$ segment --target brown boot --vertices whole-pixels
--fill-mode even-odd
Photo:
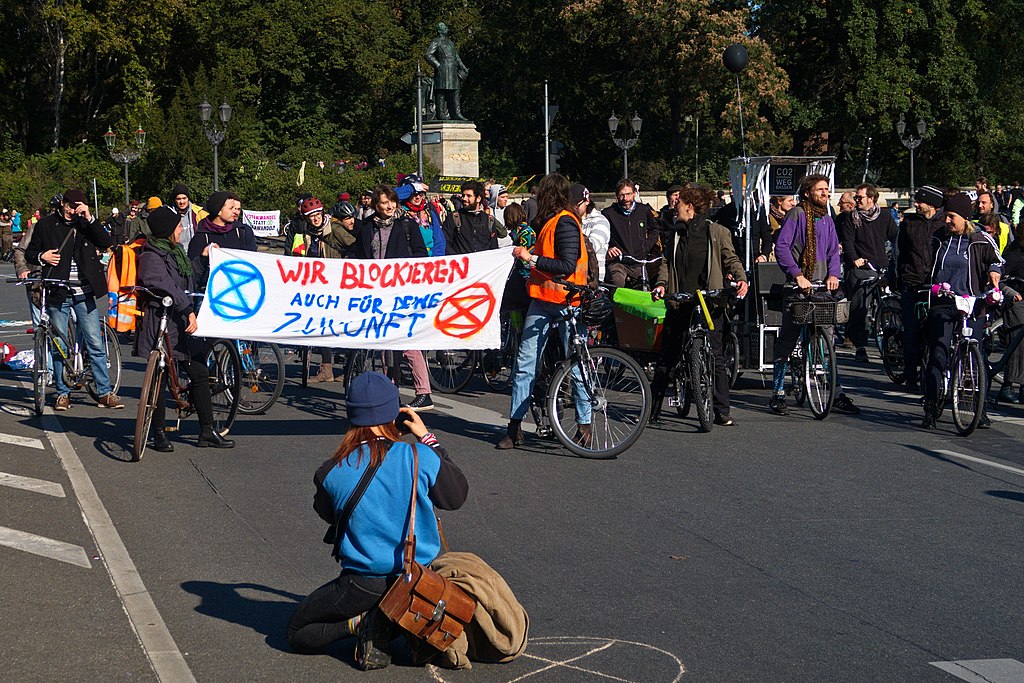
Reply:
[[[507,450],[522,446],[525,442],[524,435],[521,426],[521,420],[510,420],[505,436],[500,440],[495,447],[500,450]]]
[[[576,443],[585,448],[590,448],[592,443],[592,428],[591,424],[577,424],[577,431],[575,439]]]
[[[333,373],[333,368],[331,363],[321,363],[318,374],[309,379],[310,383],[332,382],[336,380]]]

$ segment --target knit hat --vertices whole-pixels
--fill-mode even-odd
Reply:
[[[209,215],[211,217],[216,217],[228,199],[228,193],[223,191],[218,191],[211,194],[206,203],[204,209]]]
[[[348,202],[352,199],[350,193],[346,192],[340,192],[337,196],[338,201],[344,202]]]
[[[181,221],[181,216],[174,210],[167,206],[161,206],[148,213],[147,222],[153,237],[160,239],[165,239],[171,236]]]
[[[119,214],[119,210],[118,207],[112,207],[111,212],[111,213],[113,216],[117,216]]]
[[[579,204],[585,200],[589,200],[590,196],[589,190],[583,185],[578,183],[575,183],[569,186],[569,196],[570,200],[573,205]]]
[[[944,207],[946,213],[950,213],[958,215],[965,220],[970,221],[972,214],[972,203],[969,196],[965,193],[961,192],[946,199]]]
[[[135,208],[140,206],[140,202],[136,199],[132,199],[129,204],[129,208]]]
[[[670,197],[673,194],[681,191],[685,188],[681,185],[675,184],[677,185],[671,185],[666,191],[666,198]]]
[[[324,208],[321,200],[315,197],[310,197],[302,202],[300,206],[300,211],[303,215],[308,216],[319,211],[323,211]]]
[[[191,192],[189,188],[183,183],[177,183],[172,189],[170,197],[173,199],[180,195],[184,195],[191,200]]]
[[[146,211],[152,211],[164,205],[160,198],[155,196],[151,196],[147,201],[146,206]]]
[[[913,198],[915,202],[924,203],[936,208],[941,208],[943,204],[943,192],[934,186],[927,185],[919,188],[915,193]]]
[[[79,189],[68,189],[63,194],[63,201],[68,204],[74,206],[80,203],[87,203],[87,198],[84,192]]]
[[[350,423],[355,426],[370,426],[387,424],[394,421],[399,416],[399,391],[395,384],[383,374],[368,370],[356,377],[347,388],[346,403],[347,415]]]

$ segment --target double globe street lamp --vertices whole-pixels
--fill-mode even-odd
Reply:
[[[616,133],[618,129],[620,121],[618,117],[613,112],[607,121],[609,130],[612,137],[613,141],[617,147],[623,150],[623,177],[628,179],[628,150],[635,146],[638,140],[641,131],[642,121],[638,114],[634,113],[634,116],[629,120],[633,133],[633,137],[628,139],[621,139],[616,137]]]
[[[916,191],[914,172],[914,160],[915,150],[921,145],[928,126],[922,118],[916,123],[917,137],[911,136],[905,136],[907,125],[902,113],[899,120],[896,124],[896,131],[903,146],[910,150],[910,195],[912,198]]]
[[[130,202],[129,189],[129,181],[128,168],[130,164],[140,159],[143,153],[146,133],[141,126],[134,132],[135,140],[135,146],[126,144],[119,148],[116,145],[116,135],[110,126],[103,136],[108,152],[113,160],[124,165],[125,207]]]
[[[205,99],[199,107],[199,111],[204,133],[213,147],[214,165],[214,191],[219,191],[219,178],[218,151],[219,145],[225,140],[227,125],[231,118],[232,108],[227,104],[226,100],[217,108],[220,121],[220,125],[211,120],[214,107]]]

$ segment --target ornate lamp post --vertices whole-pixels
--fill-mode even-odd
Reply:
[[[916,123],[917,137],[911,135],[905,137],[906,128],[907,124],[902,113],[899,120],[896,124],[896,130],[901,142],[906,148],[910,150],[910,194],[912,198],[916,191],[914,172],[914,159],[915,151],[921,144],[927,129],[927,125],[922,118]]]
[[[641,131],[642,121],[638,114],[634,113],[634,116],[629,120],[633,133],[633,137],[628,139],[618,139],[616,134],[620,121],[613,111],[607,122],[609,130],[614,143],[619,148],[623,150],[623,177],[628,179],[628,150],[636,145]]]
[[[227,125],[231,117],[232,109],[225,100],[217,109],[220,121],[220,125],[215,121],[210,121],[214,107],[205,99],[199,107],[199,111],[204,133],[213,147],[214,159],[214,191],[219,191],[219,178],[218,151],[219,145],[225,140]]]
[[[128,168],[130,164],[140,159],[143,153],[146,133],[141,126],[134,132],[135,142],[134,147],[126,144],[119,148],[116,145],[116,135],[110,127],[103,136],[108,152],[113,160],[124,165],[125,207],[130,202]]]

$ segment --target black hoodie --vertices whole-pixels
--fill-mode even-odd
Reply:
[[[900,225],[896,243],[897,276],[899,285],[917,288],[931,283],[931,274],[935,250],[933,238],[941,239],[946,234],[945,212],[939,208],[929,220],[923,214],[916,212],[906,213]]]

